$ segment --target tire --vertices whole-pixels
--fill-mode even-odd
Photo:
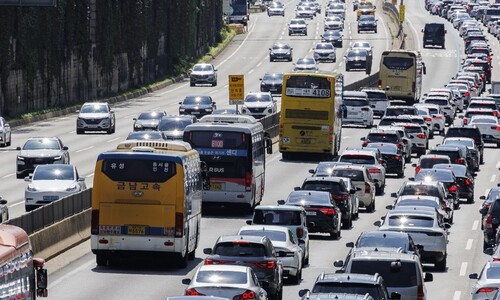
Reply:
[[[399,178],[403,178],[404,176],[404,170],[400,170],[402,171],[397,172],[397,177]]]
[[[460,205],[460,204],[459,200],[458,202],[453,204],[454,210],[455,210],[459,209]]]
[[[192,87],[196,85],[195,84],[194,82],[190,82],[190,86]]]
[[[467,197],[467,203],[470,204],[474,203],[474,194],[473,194],[469,197]]]
[[[269,61],[272,62],[273,62],[273,60],[270,56]]]
[[[283,287],[281,287],[279,291],[278,291],[274,294],[273,295],[269,295],[269,297],[267,297],[271,300],[282,300],[283,296]]]
[[[296,276],[290,276],[290,282],[295,285],[299,285],[301,280],[302,274],[302,269],[300,269],[297,274]]]
[[[188,245],[186,245],[186,249],[184,255],[180,254],[178,254],[178,257],[176,263],[177,263],[177,267],[180,268],[184,269],[185,268],[188,266],[189,256],[188,249]],[[189,233],[186,235],[189,236]]]
[[[340,236],[338,231],[334,231],[330,232],[330,238],[331,240],[335,240],[339,239]]]
[[[96,254],[96,262],[97,266],[106,266],[108,261],[108,259],[106,255],[102,254]]]
[[[217,86],[217,81],[216,81],[211,85],[213,86]]]
[[[352,216],[350,216],[348,220],[344,220],[342,223],[342,229],[350,229],[352,226]]]
[[[373,199],[372,203],[368,206],[366,208],[367,212],[371,213],[375,211],[375,199]]]
[[[443,260],[435,264],[435,268],[437,271],[444,272],[446,271],[447,257],[446,253],[445,256]]]
[[[496,148],[500,148],[500,142],[497,142]]]
[[[77,129],[76,131],[77,135],[84,134],[84,131],[81,129]]]
[[[17,179],[21,179],[25,177],[26,176],[22,176],[25,174],[20,173],[22,174],[17,174],[16,172],[16,177]]]

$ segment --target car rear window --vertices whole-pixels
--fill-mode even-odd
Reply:
[[[408,242],[408,238],[403,238],[400,236],[393,236],[387,235],[383,237],[375,235],[376,236],[369,236],[363,235],[365,236],[361,236],[357,243],[356,247],[378,247],[399,248],[408,249],[409,247]]]
[[[397,202],[396,206],[423,206],[428,207],[439,208],[439,204],[435,201],[431,200],[419,200],[405,199],[398,202]]]
[[[376,164],[375,159],[373,156],[365,155],[342,155],[339,161],[342,162],[346,162],[356,164]]]
[[[382,291],[380,286],[375,285],[370,283],[368,284],[344,282],[317,282],[312,289],[312,293],[317,294],[326,294],[330,293],[341,294],[345,293],[350,294],[358,294],[363,295],[367,293],[375,299],[385,299],[385,296]]]
[[[424,103],[434,104],[442,106],[447,106],[448,104],[448,100],[444,99],[428,99],[424,101],[426,102]]]
[[[391,226],[417,227],[433,227],[434,222],[433,218],[422,216],[402,215],[398,215],[396,216],[390,216],[388,221],[388,225]]]
[[[405,131],[408,133],[421,133],[423,132],[423,128],[422,127],[412,126],[405,126]]]
[[[342,188],[341,184],[337,182],[327,181],[308,181],[303,183],[301,190],[309,190],[322,191],[326,191],[334,194],[338,194],[344,192],[345,192]]]
[[[420,167],[423,168],[432,168],[435,164],[450,163],[450,161],[449,159],[439,158],[430,158],[428,159],[422,159],[420,162]]]
[[[365,179],[363,173],[363,171],[359,170],[333,170],[331,175],[334,176],[341,177],[345,177],[349,178],[353,181],[360,182],[358,181],[363,181],[364,183]]]
[[[266,256],[266,253],[264,245],[245,241],[238,241],[236,242],[223,242],[216,245],[214,252],[214,254],[222,256],[234,256],[255,257],[261,257]]]
[[[371,260],[352,260],[350,271],[352,273],[357,273],[374,275],[376,272],[382,276],[387,287],[409,287],[417,285],[417,269],[416,262],[401,262],[401,268],[398,270],[391,269],[391,261],[378,261],[370,259]]]
[[[213,271],[202,271],[198,272],[196,278],[196,282],[200,283],[229,284],[247,284],[247,273],[243,272],[233,271]]]
[[[448,137],[467,137],[472,138],[475,140],[476,144],[480,141],[481,141],[481,137],[479,129],[472,127],[458,127],[454,128],[450,128],[447,132],[445,138]]]
[[[268,237],[271,241],[280,241],[285,242],[286,240],[286,233],[281,231],[265,230],[243,230],[239,232],[239,235],[256,236],[264,236]]]
[[[271,210],[256,209],[254,213],[253,222],[254,224],[277,225],[291,225],[296,226],[301,225],[301,221],[300,212],[298,211]]]
[[[452,172],[440,171],[421,171],[416,175],[415,180],[418,181],[428,181],[426,180],[435,181],[448,182],[452,182],[454,181],[453,174]]]
[[[424,195],[436,197],[440,197],[439,191],[438,190],[435,186],[429,185],[406,185],[403,189],[402,194],[401,192],[400,196],[409,195]]]
[[[417,108],[411,107],[407,107],[409,108],[404,107],[400,108],[394,108],[388,107],[386,110],[385,115],[388,116],[410,115],[413,115],[417,114],[416,109]]]
[[[451,161],[455,161],[456,159],[460,158],[460,155],[458,151],[454,151],[436,150],[431,150],[430,149],[429,154],[443,155],[447,155],[446,156],[450,157]]]
[[[369,106],[369,102],[367,100],[357,99],[344,99],[344,103],[346,106],[359,107]]]
[[[396,134],[380,133],[377,133],[373,134],[368,134],[367,140],[368,138],[369,142],[376,142],[393,143],[397,143],[398,141],[398,137]]]

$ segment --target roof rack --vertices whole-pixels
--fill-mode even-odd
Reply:
[[[136,152],[152,152],[156,149],[157,150],[183,151],[184,152],[192,150],[191,146],[187,142],[179,141],[155,141],[133,140],[127,140],[119,143],[116,149],[119,150],[130,150]]]

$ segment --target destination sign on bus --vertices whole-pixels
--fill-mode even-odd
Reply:
[[[201,148],[197,148],[198,153],[203,156],[205,155],[216,156],[231,156],[246,157],[248,156],[248,152],[247,150],[237,149],[221,149]]]
[[[322,98],[326,98],[330,97],[331,94],[330,89],[323,89],[303,88],[292,88],[287,87],[286,90],[286,96],[309,97]]]

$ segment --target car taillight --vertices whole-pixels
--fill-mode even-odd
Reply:
[[[463,119],[463,124],[466,125],[467,125],[468,121],[467,119]]]
[[[494,116],[498,117],[496,116],[498,116],[498,112],[496,111],[493,112]]]
[[[185,295],[190,296],[204,296],[204,294],[199,293],[199,292],[195,290],[197,289],[195,289],[193,288],[189,289],[185,291]]]
[[[348,195],[344,194],[331,194],[333,199],[336,200],[346,200],[348,199]]]
[[[415,173],[418,174],[421,168],[418,166],[415,168]]]
[[[417,133],[417,137],[423,139],[427,136],[423,133],[419,133],[418,135]]]
[[[465,159],[463,158],[458,158],[454,161],[458,164],[464,164],[465,163]]]
[[[453,192],[453,193],[457,191],[457,186],[455,185],[451,185],[453,186],[450,186],[448,190],[451,192]]]
[[[265,261],[261,262],[255,262],[253,263],[259,267],[259,268],[268,269],[273,269],[275,266],[275,262],[273,261]]]
[[[496,262],[494,261],[500,261],[500,258],[492,258],[492,261]]]
[[[467,91],[465,94],[466,97],[469,97],[470,95],[469,91],[468,93]]]
[[[361,110],[366,112],[369,111],[369,108],[362,108]]]
[[[442,118],[442,116],[438,115],[437,115],[433,117],[437,120],[441,120]]]
[[[175,237],[183,237],[184,235],[184,217],[183,213],[176,213],[175,216]]]
[[[99,233],[99,210],[92,210],[91,213],[91,234],[98,235]]]
[[[369,173],[372,174],[378,174],[382,172],[377,168],[369,168]]]
[[[493,219],[491,214],[489,215],[488,215],[484,222],[483,227],[486,229],[491,229],[493,228],[492,219]]]
[[[320,211],[325,215],[331,216],[335,214],[335,210],[332,208],[320,208]]]
[[[365,193],[369,193],[367,194],[371,193],[371,187],[369,183],[365,182]]]
[[[470,185],[471,183],[471,182],[467,177],[464,182],[465,182],[466,185]]]
[[[381,81],[379,78],[378,83],[377,85],[380,90],[382,87],[382,79]]]
[[[493,129],[497,131],[499,131],[500,130],[500,126],[491,126],[491,129]]]
[[[253,178],[252,177],[252,172],[246,172],[245,177],[245,190],[247,191],[251,191],[252,189]]]
[[[298,238],[303,238],[304,234],[304,232],[303,228],[300,227],[296,229],[296,233]]]
[[[422,284],[420,285],[418,285],[417,296],[417,300],[425,300],[424,288]]]
[[[401,156],[394,156],[394,159],[399,161],[401,158]]]
[[[255,299],[256,295],[255,292],[251,291],[252,290],[247,290],[241,295],[233,297],[233,300],[240,300]]]
[[[368,145],[368,141],[367,143],[366,141],[362,143],[362,147],[366,147]]]
[[[493,287],[483,287],[485,288],[480,288],[477,292],[477,294],[482,293],[491,293],[497,290],[499,288]]]
[[[397,147],[401,147],[401,144],[399,142],[395,144]]]
[[[429,122],[433,120],[429,117],[427,117],[426,116],[425,121]]]

